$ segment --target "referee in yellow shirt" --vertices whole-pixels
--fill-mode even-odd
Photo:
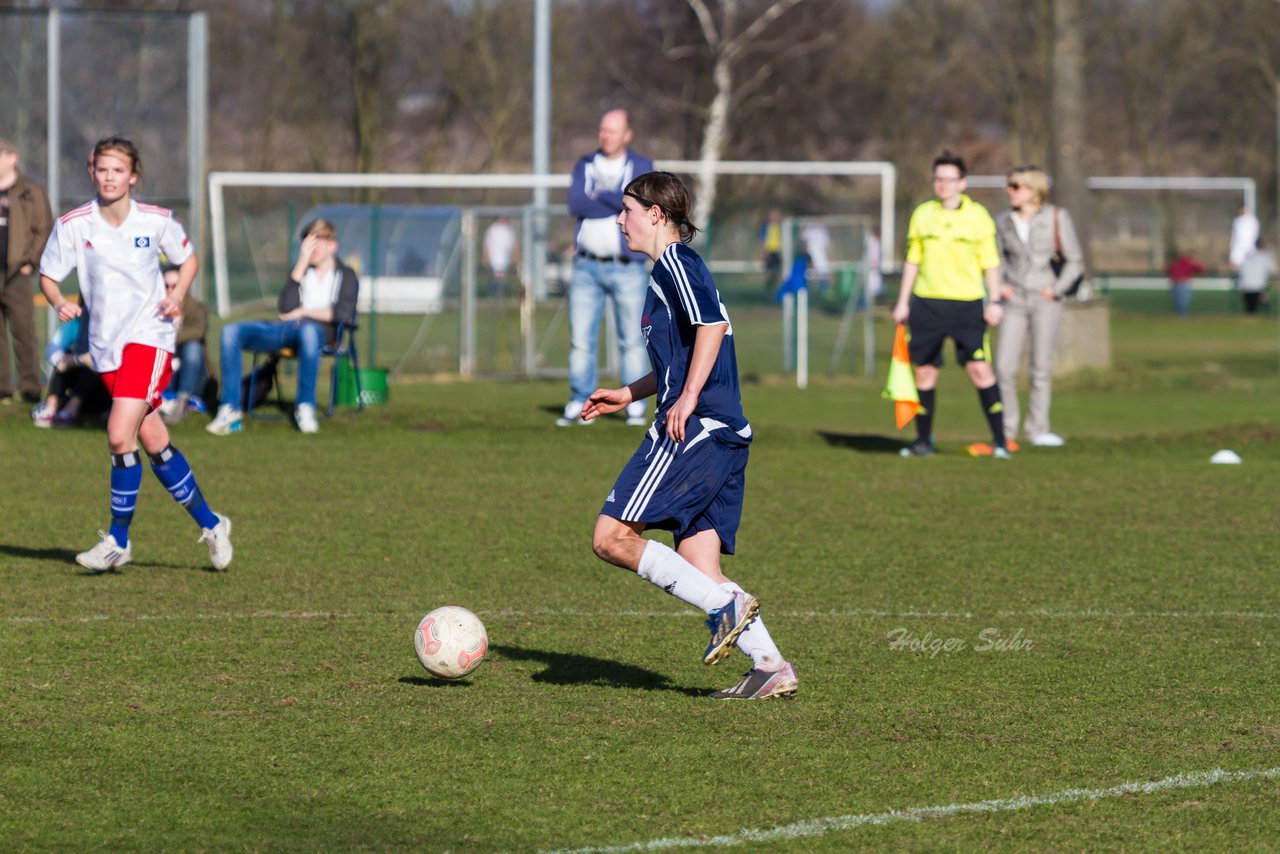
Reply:
[[[966,168],[962,158],[944,150],[933,162],[933,187],[936,198],[917,207],[911,216],[907,237],[907,251],[899,295],[893,310],[893,320],[910,328],[909,350],[921,405],[916,420],[918,439],[902,451],[903,456],[928,456],[936,452],[931,434],[936,407],[936,389],[945,338],[953,338],[957,361],[963,366],[976,388],[993,436],[991,455],[1001,459],[1010,458],[1004,433],[1001,398],[992,365],[987,329],[998,324],[1003,316],[1003,302],[1000,296],[1000,264],[994,221],[986,209],[966,195]],[[974,445],[971,452],[984,446]]]

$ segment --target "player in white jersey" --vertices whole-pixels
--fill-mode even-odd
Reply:
[[[131,192],[141,178],[142,167],[136,148],[128,139],[110,137],[97,142],[89,161],[89,172],[97,192],[96,198],[59,218],[40,263],[41,289],[63,322],[88,312],[90,356],[112,397],[107,434],[111,458],[111,524],[95,547],[77,556],[77,562],[99,573],[131,562],[131,547],[128,534],[142,478],[139,442],[150,459],[154,474],[203,529],[198,542],[206,543],[214,569],[224,570],[232,558],[230,519],[209,509],[183,456],[171,443],[169,433],[156,408],[169,379],[176,336],[174,321],[199,265],[183,228],[167,209],[134,201]],[[61,295],[59,283],[76,270],[84,308]],[[179,282],[172,292],[166,292],[160,262],[162,253],[179,267]]]

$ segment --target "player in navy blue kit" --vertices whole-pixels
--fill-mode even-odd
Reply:
[[[618,411],[635,401],[657,394],[656,417],[639,449],[618,477],[603,506],[593,534],[593,551],[605,561],[626,569],[708,614],[711,637],[703,662],[714,665],[727,656],[735,644],[752,659],[752,668],[737,686],[711,695],[719,699],[760,699],[795,695],[798,685],[794,667],[783,658],[760,620],[757,600],[721,572],[720,554],[734,554],[745,489],[745,474],[752,432],[741,405],[732,327],[709,270],[688,244],[696,230],[689,219],[692,206],[687,188],[671,173],[650,171],[627,184],[618,221],[629,248],[654,260],[643,312],[643,330],[653,371],[623,388],[595,390],[580,413],[584,421]],[[672,531],[676,549],[641,536],[649,528]]]

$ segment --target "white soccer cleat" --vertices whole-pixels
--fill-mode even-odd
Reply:
[[[580,417],[584,404],[577,401],[570,401],[565,407],[561,416],[557,418],[556,422],[557,426],[564,427],[574,426],[580,424],[586,424],[592,422],[583,422]]]
[[[306,434],[313,434],[317,432],[319,427],[317,419],[315,407],[311,404],[299,404],[295,410],[295,421],[300,432]]]
[[[634,401],[626,407],[626,424],[629,426],[640,426],[644,427],[649,425],[649,421],[645,417],[645,406],[643,402],[639,401]]]
[[[1051,432],[1047,432],[1036,436],[1032,440],[1032,445],[1038,447],[1061,447],[1065,445],[1065,440],[1057,434]]]
[[[105,572],[114,568],[126,565],[131,562],[131,549],[127,547],[120,547],[112,536],[99,530],[100,542],[91,549],[76,556],[77,563],[95,572]]]
[[[48,428],[52,427],[55,414],[51,407],[42,404],[33,411],[32,416],[34,426],[38,428]]]
[[[234,432],[238,432],[242,429],[243,419],[243,413],[237,408],[229,404],[223,404],[219,408],[214,419],[206,427],[207,432],[216,435],[227,435]]]
[[[761,671],[754,668],[746,673],[742,681],[732,688],[711,693],[711,697],[717,699],[751,699],[792,698],[798,691],[798,681],[794,667],[791,663],[784,663],[782,668],[774,672]]]
[[[219,520],[217,525],[211,529],[202,529],[202,533],[197,542],[203,542],[207,544],[211,563],[216,570],[225,570],[233,558],[233,549],[230,539],[232,524],[230,519],[220,514],[215,514]]]

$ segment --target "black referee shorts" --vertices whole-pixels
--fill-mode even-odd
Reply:
[[[956,361],[962,366],[971,361],[990,361],[990,350],[988,342],[983,300],[956,300],[925,298],[912,295],[909,304],[909,333],[908,348],[911,361],[914,365],[931,365],[940,367],[943,363],[942,350],[945,339],[949,337],[954,340]]]

